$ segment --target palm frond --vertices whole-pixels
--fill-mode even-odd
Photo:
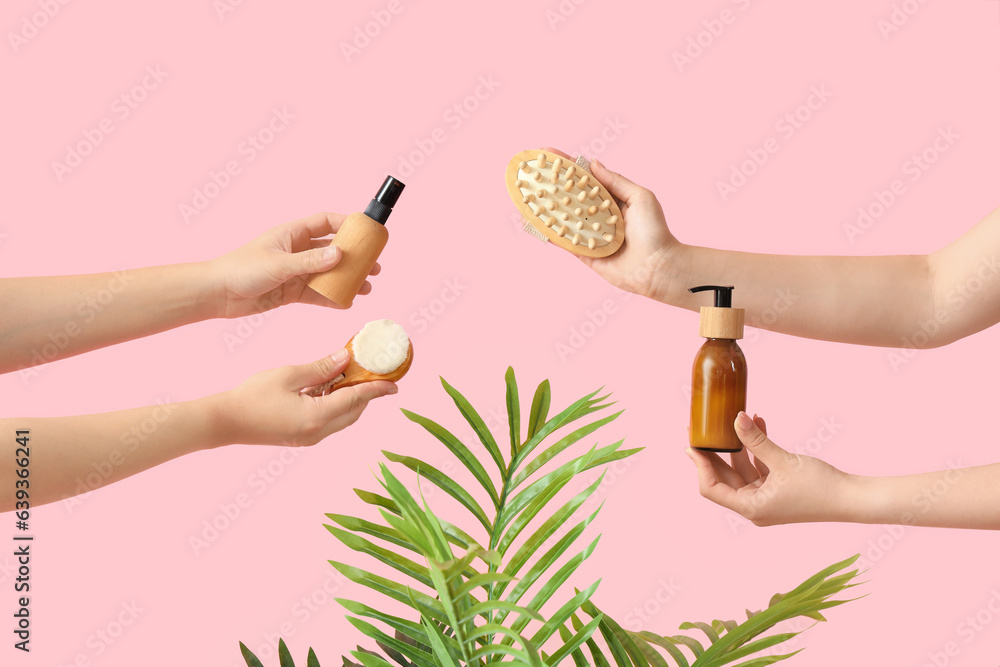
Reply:
[[[785,594],[774,596],[765,610],[747,613],[747,621],[684,622],[679,629],[700,632],[705,642],[687,634],[669,635],[626,631],[592,602],[600,580],[560,600],[561,591],[596,548],[600,536],[581,541],[603,504],[586,513],[584,507],[595,500],[605,473],[566,499],[557,501],[581,474],[636,454],[640,449],[624,449],[624,442],[580,446],[589,436],[614,422],[622,412],[601,413],[614,404],[599,388],[551,415],[552,395],[548,380],[539,383],[523,421],[516,374],[509,367],[503,380],[510,454],[506,456],[482,417],[460,391],[442,378],[442,386],[479,442],[474,448],[454,435],[458,430],[405,409],[402,414],[436,439],[458,463],[457,468],[433,466],[414,455],[383,452],[389,464],[379,465],[380,492],[355,489],[356,494],[377,516],[365,518],[329,513],[327,530],[352,553],[360,554],[384,573],[331,559],[330,564],[352,582],[376,592],[390,607],[338,598],[352,626],[375,644],[379,651],[358,648],[342,658],[345,667],[482,667],[500,661],[523,667],[554,667],[569,659],[577,667],[752,667],[768,665],[791,657],[794,653],[762,655],[796,636],[799,632],[769,632],[780,622],[800,616],[823,622],[822,611],[847,602],[831,598],[854,584],[857,571],[843,572],[858,556],[830,566]],[[459,515],[453,524],[438,517],[419,494],[411,493],[401,474],[417,485],[423,479],[458,503]],[[465,470],[476,483],[468,487],[448,474],[451,469]],[[294,667],[283,641],[279,646],[280,667]],[[244,644],[239,645],[249,667],[263,667]],[[311,650],[308,667],[319,667]]]
[[[608,646],[608,650],[618,667],[662,667],[667,657],[680,667],[716,667],[735,664],[739,667],[751,667],[767,665],[790,658],[800,651],[759,657],[743,662],[738,661],[780,645],[803,632],[784,632],[763,636],[778,624],[797,617],[806,617],[818,622],[825,621],[820,611],[851,601],[845,599],[833,600],[833,596],[857,585],[853,580],[860,574],[857,569],[843,572],[860,557],[856,555],[821,570],[791,591],[773,596],[767,608],[757,612],[747,611],[747,620],[741,623],[733,621],[685,622],[678,629],[700,631],[708,640],[707,647],[694,637],[687,635],[662,636],[647,631],[635,632],[626,631],[589,601],[581,609],[592,618],[601,617],[600,631]],[[694,662],[689,662],[681,647],[690,652]],[[665,657],[657,649],[667,653]],[[600,650],[594,645],[591,650]]]

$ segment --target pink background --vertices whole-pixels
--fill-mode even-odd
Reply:
[[[327,665],[361,640],[323,590],[331,557],[361,563],[322,528],[323,512],[361,512],[351,487],[370,488],[382,447],[446,462],[442,447],[399,413],[403,406],[457,427],[461,420],[437,381],[443,375],[485,412],[503,410],[503,369],[514,364],[524,392],[551,377],[556,408],[604,384],[628,411],[600,437],[647,447],[634,464],[609,473],[599,549],[574,582],[604,578],[595,600],[631,629],[641,626],[669,634],[683,621],[737,616],[831,562],[862,551],[871,563],[864,599],[835,610],[797,642],[808,650],[790,665],[926,664],[951,641],[960,648],[944,665],[994,665],[1000,644],[1000,616],[970,637],[962,625],[1000,592],[993,533],[854,525],[797,525],[760,530],[698,496],[693,469],[685,456],[690,364],[698,345],[697,315],[617,292],[568,255],[517,232],[501,176],[510,154],[546,144],[589,153],[657,192],[674,233],[686,243],[763,252],[861,255],[929,252],[954,239],[998,205],[998,2],[902,2],[917,13],[886,38],[877,26],[894,12],[889,0],[830,3],[765,2],[659,3],[624,1],[409,2],[350,60],[341,49],[390,2],[243,2],[221,16],[211,0],[150,5],[122,0],[67,4],[19,48],[9,41],[45,2],[12,0],[2,9],[4,125],[0,261],[3,276],[83,273],[212,258],[285,221],[323,210],[360,210],[389,171],[406,182],[374,293],[343,313],[296,305],[255,321],[210,321],[45,366],[37,377],[0,376],[3,415],[76,415],[192,398],[233,387],[255,371],[330,354],[370,318],[391,317],[409,327],[418,352],[398,395],[375,402],[357,425],[296,457],[275,448],[233,447],[183,458],[92,494],[72,509],[61,502],[35,510],[34,651],[26,657],[4,641],[3,664],[92,665],[241,664],[236,641],[244,640],[276,666],[267,638],[282,630],[299,661],[312,644]],[[898,474],[995,462],[995,361],[987,356],[994,330],[891,367],[887,351],[749,332],[744,347],[750,366],[750,408],[768,418],[774,440],[860,474]],[[715,184],[772,136],[780,149],[725,202]],[[907,189],[864,234],[849,242],[843,226],[899,177]],[[115,128],[61,183],[51,165],[106,117]],[[197,557],[187,541],[242,492],[253,502]],[[187,225],[178,210],[231,159],[242,171]],[[960,136],[916,182],[903,175],[906,161],[931,146],[942,127]],[[681,72],[673,58],[725,9],[735,19]],[[789,139],[776,131],[776,121],[806,101],[814,85],[833,93]],[[276,107],[295,117],[252,162],[239,150],[241,142],[267,125]],[[169,74],[122,120],[113,100],[141,82],[149,65]],[[609,298],[616,310],[566,359],[556,351]],[[110,646],[93,639],[131,602],[143,610]],[[14,603],[9,557],[0,556],[0,605],[7,629]],[[412,171],[399,165],[439,127],[445,140]],[[499,85],[470,101],[482,78]],[[464,103],[473,108],[463,118],[448,110]],[[324,601],[308,611],[302,597]],[[839,425],[830,439],[823,420]]]

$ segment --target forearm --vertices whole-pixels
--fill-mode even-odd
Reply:
[[[1000,463],[982,466],[895,477],[851,477],[844,505],[849,508],[850,521],[874,524],[893,524],[978,529],[1000,529]]]
[[[102,414],[53,418],[0,419],[0,451],[4,452],[0,465],[0,511],[14,510],[16,493],[18,477],[15,469],[16,431],[28,431],[29,494],[31,507],[56,501],[81,493],[81,487],[87,491],[115,482],[185,454],[230,443],[230,433],[225,423],[224,394],[187,402],[152,406]]]
[[[859,344],[898,347],[904,337],[919,329],[919,323],[933,316],[934,302],[928,258],[924,256],[888,256],[866,257],[766,255],[678,245],[662,260],[652,297],[668,304],[697,311],[701,305],[710,305],[705,296],[688,293],[687,288],[707,284],[735,285],[733,305],[746,310],[746,323],[751,326],[803,337]]]
[[[73,276],[10,278],[0,280],[0,311],[5,314],[0,329],[0,372],[7,372],[52,361],[217,316],[219,307],[217,291],[207,263],[191,263],[122,271],[111,273]]]

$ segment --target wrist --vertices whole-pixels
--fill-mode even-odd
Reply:
[[[690,263],[691,247],[676,241],[670,245],[662,248],[649,258],[648,265],[651,275],[647,291],[642,295],[668,305],[682,305],[689,284],[687,267]]]
[[[845,474],[841,489],[841,500],[840,505],[843,509],[842,521],[867,524],[897,524],[904,523],[906,518],[904,509],[899,507],[884,478]]]
[[[227,311],[228,295],[224,271],[221,265],[221,258],[199,262],[198,266],[199,272],[202,277],[201,283],[204,287],[206,319],[218,319],[225,318]]]
[[[202,398],[197,401],[200,405],[204,427],[205,436],[203,449],[213,449],[239,442],[232,404],[231,392],[228,391]]]

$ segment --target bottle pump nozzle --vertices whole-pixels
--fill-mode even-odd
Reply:
[[[715,298],[714,307],[702,306],[700,310],[700,324],[699,333],[702,337],[733,340],[741,339],[743,335],[744,321],[744,310],[732,308],[732,294],[735,286],[706,285],[688,289],[693,293],[711,290],[715,291]]]
[[[405,185],[401,182],[390,175],[391,176],[387,176],[381,187],[376,195],[371,201],[365,211],[365,215],[378,222],[384,225],[392,211]]]
[[[710,290],[715,290],[715,307],[728,308],[732,308],[732,293],[735,287],[731,285],[726,286],[707,285],[688,289],[690,292],[695,293]]]

